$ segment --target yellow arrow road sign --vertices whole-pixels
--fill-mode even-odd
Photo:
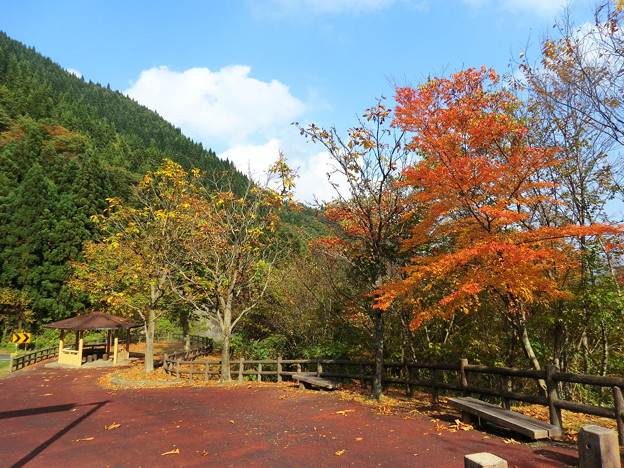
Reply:
[[[14,333],[12,336],[12,343],[20,344],[23,343],[30,343],[31,335],[31,333]]]

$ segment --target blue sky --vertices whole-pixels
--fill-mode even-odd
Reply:
[[[306,142],[290,123],[295,121],[344,130],[356,124],[356,118],[381,95],[392,98],[394,85],[417,85],[430,76],[438,76],[481,65],[496,69],[500,74],[513,72],[508,63],[529,45],[536,46],[543,35],[552,27],[568,0],[175,0],[2,0],[0,14],[0,30],[83,77],[128,94],[181,128],[185,134],[235,162],[243,172],[262,173],[281,149],[300,174],[298,194],[299,200],[330,199],[332,191],[326,181],[328,159],[322,148]],[[579,25],[592,19],[593,3],[589,0],[570,0],[575,20]]]

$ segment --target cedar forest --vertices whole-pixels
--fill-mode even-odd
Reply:
[[[396,87],[394,101],[376,100],[351,130],[296,124],[304,141],[323,145],[345,182],[332,201],[318,207],[302,206],[291,198],[297,176],[280,153],[264,180],[252,180],[146,108],[115,91],[72,75],[47,59],[0,32],[0,322],[4,344],[15,331],[41,332],[40,325],[94,310],[133,317],[143,323],[147,346],[146,371],[154,369],[149,351],[156,331],[176,329],[198,333],[208,317],[219,329],[223,362],[242,355],[251,358],[283,357],[368,358],[376,362],[373,396],[381,396],[382,360],[445,362],[466,358],[475,363],[537,369],[551,363],[568,372],[624,374],[624,331],[622,285],[622,226],[610,207],[623,200],[621,147],[624,141],[624,37],[621,32],[624,12],[609,1],[596,9],[596,27],[581,30],[564,20],[542,44],[540,57],[521,56],[516,65],[521,73],[506,78],[487,68],[472,68],[414,86]],[[229,366],[222,366],[222,380],[229,380]]]

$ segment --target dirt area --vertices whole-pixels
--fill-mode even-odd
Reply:
[[[15,467],[82,466],[122,467],[223,466],[293,467],[324,466],[462,467],[464,454],[490,452],[507,460],[510,467],[559,467],[575,465],[578,461],[575,447],[559,443],[531,443],[512,438],[510,434],[476,431],[456,421],[458,416],[443,408],[432,408],[424,397],[409,404],[398,397],[389,397],[381,404],[368,401],[354,388],[338,392],[299,390],[294,383],[253,383],[225,385],[214,383],[180,383],[162,374],[149,383],[139,366],[122,369],[48,369],[39,365],[0,380],[0,459],[3,465]],[[125,385],[138,377],[143,386]]]

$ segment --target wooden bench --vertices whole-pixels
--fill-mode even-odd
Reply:
[[[328,390],[340,389],[342,387],[342,383],[319,377],[315,375],[309,374],[300,374],[293,374],[292,376],[293,380],[297,380],[301,389],[314,387],[317,388],[324,388]]]
[[[464,422],[470,422],[473,416],[477,416],[479,425],[482,419],[528,437],[535,440],[559,436],[561,435],[561,429],[556,426],[532,418],[471,397],[464,397],[462,398],[448,398],[447,403],[455,408],[461,410]]]

